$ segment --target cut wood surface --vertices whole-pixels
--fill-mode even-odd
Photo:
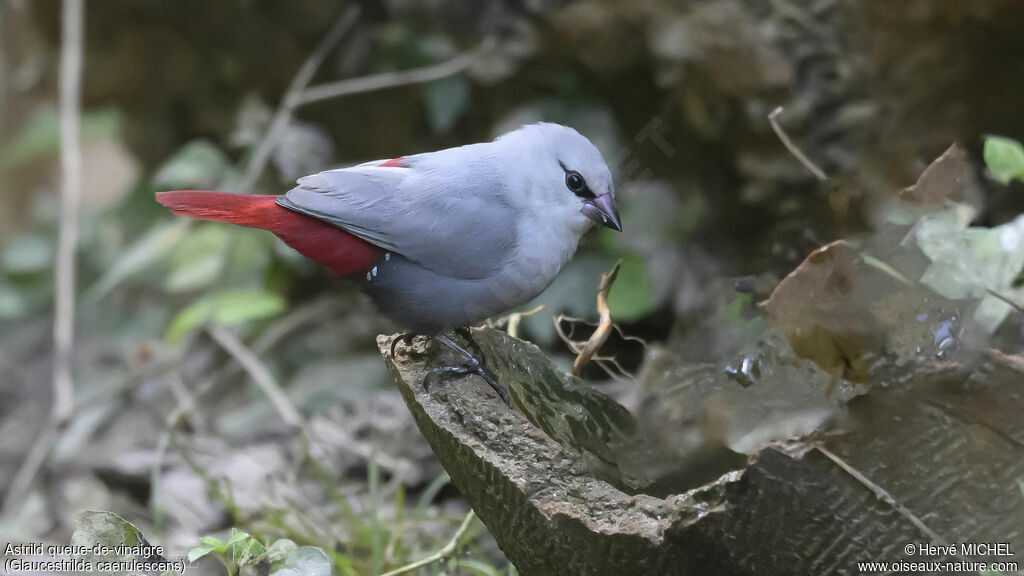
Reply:
[[[473,337],[512,396],[514,408],[507,408],[478,376],[462,376],[434,382],[424,391],[423,380],[432,368],[453,361],[444,350],[419,337],[390,357],[391,337],[379,336],[379,345],[420,428],[453,481],[523,575],[720,574],[854,574],[862,561],[1015,561],[1024,549],[1024,500],[1019,483],[1024,477],[1024,391],[1021,374],[1005,364],[988,361],[980,370],[949,368],[855,398],[847,405],[848,424],[816,439],[773,444],[750,456],[749,463],[705,485],[662,498],[631,492],[615,468],[614,449],[603,454],[599,444],[614,445],[617,436],[631,435],[631,417],[615,403],[556,370],[538,348],[491,329],[474,330]],[[961,543],[1004,542],[1017,557],[980,557],[962,553]],[[955,545],[956,555],[905,555],[907,545],[918,544]]]

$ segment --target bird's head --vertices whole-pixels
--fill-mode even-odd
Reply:
[[[567,220],[570,226],[583,234],[594,222],[621,232],[621,223],[615,203],[612,176],[598,149],[588,139],[572,128],[550,123],[539,123],[525,126],[502,137],[521,150],[517,156],[526,164],[521,172],[528,175],[521,200],[537,211]]]

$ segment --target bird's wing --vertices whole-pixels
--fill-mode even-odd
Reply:
[[[432,271],[446,276],[468,279],[488,278],[503,267],[515,242],[515,212],[506,200],[505,191],[494,175],[470,178],[472,167],[456,168],[452,174],[436,162],[420,161],[422,155],[396,161],[370,163],[343,169],[327,171],[299,179],[297,186],[278,199],[278,203],[285,207],[331,223],[379,247],[398,253]]]

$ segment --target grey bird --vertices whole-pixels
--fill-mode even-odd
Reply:
[[[156,200],[177,214],[270,230],[297,251],[329,268],[335,274],[355,278],[372,298],[379,310],[416,334],[428,335],[466,358],[467,365],[439,368],[440,373],[479,373],[507,404],[509,395],[479,359],[446,335],[447,331],[471,325],[528,302],[543,292],[574,253],[583,234],[595,223],[621,231],[610,171],[596,147],[574,129],[549,122],[527,125],[491,141],[331,170],[300,178],[294,188],[280,196],[181,190],[157,193]]]

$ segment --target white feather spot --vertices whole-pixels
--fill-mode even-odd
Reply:
[[[368,282],[372,280],[372,277],[370,272],[367,272],[366,279]]]
[[[378,269],[377,266],[374,266],[371,271],[372,276],[375,277],[376,277],[378,273]]]
[[[391,253],[390,252],[386,252],[385,256],[385,260],[388,261],[389,261],[391,257]]]

